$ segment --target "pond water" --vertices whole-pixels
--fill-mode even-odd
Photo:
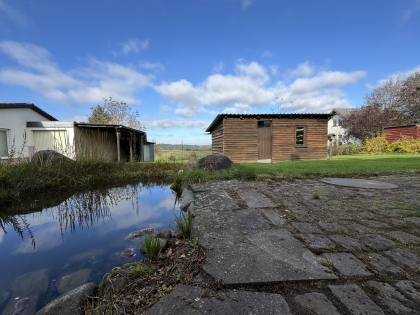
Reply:
[[[30,296],[38,301],[23,301],[27,303],[37,303],[33,306],[38,310],[66,289],[65,279],[69,274],[74,281],[96,282],[98,285],[104,274],[114,267],[129,262],[146,258],[138,250],[144,238],[128,239],[127,235],[131,232],[152,227],[156,231],[174,228],[174,214],[179,215],[179,208],[175,207],[175,196],[168,186],[147,186],[137,184],[114,188],[89,191],[68,196],[56,196],[54,200],[41,198],[29,202],[0,209],[0,314],[7,314],[13,302],[25,296]],[[127,257],[121,253],[126,249],[132,249],[135,256]],[[67,282],[67,287],[72,284]]]

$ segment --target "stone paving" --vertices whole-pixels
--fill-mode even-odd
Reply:
[[[335,185],[337,181],[297,180],[274,182],[247,182],[235,181],[213,182],[193,186],[196,214],[194,221],[194,229],[200,244],[209,251],[203,270],[204,278],[220,284],[221,290],[208,296],[204,287],[179,287],[153,307],[146,314],[346,314],[420,314],[420,176],[382,176],[367,179],[367,186],[352,187]]]

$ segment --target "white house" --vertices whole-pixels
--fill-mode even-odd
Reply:
[[[17,158],[29,158],[36,152],[42,150],[54,150],[72,159],[96,155],[106,160],[113,161],[135,160],[142,161],[154,161],[154,143],[147,141],[147,136],[145,132],[120,125],[99,125],[66,121],[58,121],[33,104],[20,104],[0,103],[0,150],[1,160],[13,155]]]
[[[0,159],[5,159],[15,151],[16,154],[21,152],[24,157],[29,157],[27,133],[26,125],[27,121],[57,121],[57,119],[48,114],[33,104],[27,103],[0,103]]]
[[[335,144],[337,145],[343,142],[342,138],[346,131],[346,129],[341,126],[341,120],[346,116],[351,113],[351,111],[355,110],[355,108],[334,108],[329,114],[333,115],[329,121],[328,122],[328,135],[333,134],[335,135],[334,140]]]

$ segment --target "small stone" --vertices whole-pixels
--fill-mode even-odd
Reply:
[[[363,264],[363,262],[356,258],[353,254],[347,253],[326,253],[321,256],[327,259],[332,261],[336,269],[345,276],[369,276],[373,274],[366,270],[366,265]]]
[[[358,314],[381,315],[385,313],[378,307],[364,292],[360,287],[355,284],[347,284],[345,285],[336,285],[338,286],[330,285],[328,286],[333,294],[335,295],[342,304],[344,304],[351,314]]]
[[[171,230],[164,230],[160,232],[157,235],[158,238],[169,239],[172,237],[172,233]]]
[[[333,315],[341,315],[336,308],[332,303],[325,295],[321,293],[312,292],[296,296],[293,300],[303,308],[307,309],[317,315],[326,315],[324,314]]]

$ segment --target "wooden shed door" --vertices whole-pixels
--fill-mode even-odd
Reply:
[[[271,121],[258,121],[258,160],[262,160],[271,159],[272,151],[272,138]]]

